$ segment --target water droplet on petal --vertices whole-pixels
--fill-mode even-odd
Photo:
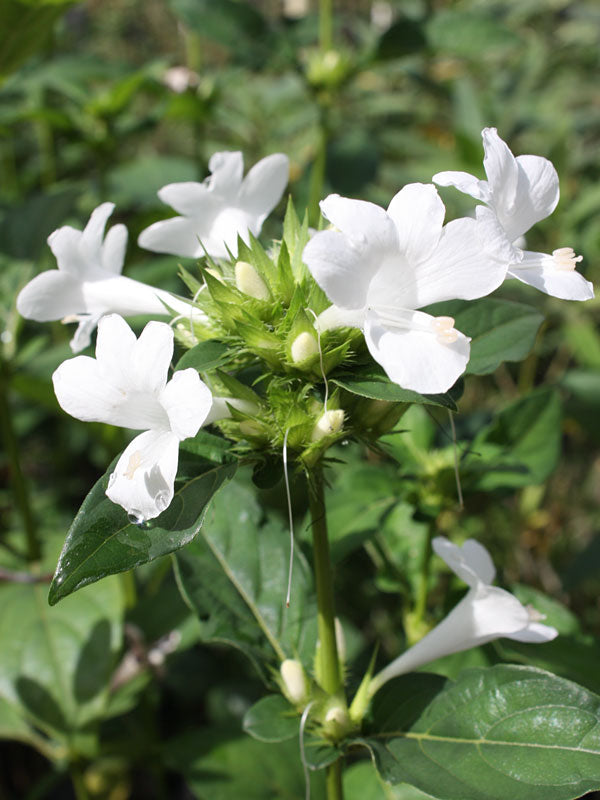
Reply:
[[[127,516],[128,516],[128,520],[131,524],[135,525],[140,526],[144,524],[145,520],[143,516],[140,512],[135,509],[131,509]]]
[[[114,484],[116,480],[117,476],[116,471],[109,476],[108,484],[107,488],[110,489]]]
[[[159,491],[155,496],[154,500],[156,507],[160,513],[168,507],[169,503],[169,492],[165,491]]]

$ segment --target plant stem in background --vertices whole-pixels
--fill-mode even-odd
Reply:
[[[433,519],[428,526],[426,536],[424,540],[418,579],[414,609],[406,626],[407,643],[410,647],[423,637],[423,629],[427,600],[430,569],[430,564],[432,556],[432,551],[431,542],[435,526]]]
[[[327,141],[327,130],[323,119],[322,119],[319,129],[319,139],[310,177],[308,210],[309,212],[309,224],[314,227],[318,225],[320,214],[320,210],[319,203],[323,196],[323,189],[325,177]],[[323,109],[321,109],[321,119],[323,116]]]
[[[342,761],[340,759],[328,768],[326,779],[326,794],[327,800],[343,800],[342,769]]]
[[[8,394],[10,377],[10,370],[2,354],[0,352],[0,426],[4,445],[9,465],[11,482],[17,506],[22,517],[24,526],[27,550],[27,558],[30,562],[39,560],[41,552],[36,530],[36,525],[31,507],[29,491],[26,478],[21,467],[18,441],[13,427]]]
[[[90,796],[87,791],[83,777],[82,771],[78,765],[72,764],[70,768],[70,774],[76,800],[90,800]]]
[[[324,53],[332,48],[333,42],[333,0],[320,0],[319,5],[319,45],[322,53]]]

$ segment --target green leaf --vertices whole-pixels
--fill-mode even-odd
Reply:
[[[233,733],[218,730],[208,731],[199,729],[171,740],[166,747],[166,761],[169,766],[182,774],[197,800],[231,800],[236,797],[245,800],[298,800],[305,797],[305,778],[299,754],[298,742],[293,740],[277,744],[260,742],[247,736],[241,737]],[[311,800],[325,800],[324,773],[309,773]]]
[[[433,305],[428,308],[428,312],[436,315],[445,315],[454,317],[456,328],[471,338],[471,353],[466,373],[479,375],[492,373],[504,361],[519,361],[526,357],[533,347],[538,330],[544,317],[534,308],[525,304],[496,298],[483,298],[476,301],[455,300]]]
[[[299,737],[300,718],[287,700],[281,695],[268,695],[257,702],[246,712],[243,722],[243,729],[255,739],[265,742],[280,742]]]
[[[499,665],[492,668],[467,670],[454,682],[433,675],[413,674],[391,681],[376,695],[373,708],[373,729],[370,737],[362,742],[370,748],[383,778],[393,784],[407,782],[442,800],[570,800],[600,786],[600,698],[575,684],[543,671],[526,667]]]
[[[501,412],[494,423],[478,435],[473,444],[474,458],[480,457],[480,476],[476,480],[476,488],[487,491],[502,487],[514,488],[543,482],[555,468],[560,452],[562,434],[561,427],[562,412],[560,399],[557,392],[550,388],[541,388],[512,403]],[[474,460],[469,462],[469,469],[475,471],[476,464]]]
[[[509,29],[501,18],[484,10],[478,12],[472,9],[462,10],[450,8],[433,15],[426,29],[430,44],[437,50],[447,53],[455,54],[461,58],[478,58],[491,56],[496,52],[503,54],[508,49],[520,45],[520,38]]]
[[[50,589],[49,601],[52,605],[81,587],[109,575],[127,570],[155,559],[186,545],[196,537],[201,527],[208,502],[223,483],[234,475],[236,467],[232,463],[213,467],[186,481],[177,489],[170,505],[160,516],[143,526],[134,525],[129,522],[126,512],[107,498],[105,494],[111,469],[98,481],[87,496],[68,533]]]
[[[301,553],[296,549],[292,579],[292,593],[290,607],[285,604],[288,575],[288,553],[289,531],[279,518],[264,518],[252,489],[233,481],[225,491],[219,493],[211,504],[199,537],[187,548],[176,555],[178,577],[185,599],[200,618],[203,640],[224,642],[238,648],[250,658],[259,672],[266,676],[261,662],[283,661],[287,657],[297,657],[306,662],[313,657],[316,638],[316,612],[310,572]]]
[[[426,40],[421,23],[405,17],[398,20],[383,33],[378,43],[375,57],[379,60],[383,60],[399,58],[416,53],[425,48]]]
[[[0,76],[4,76],[15,70],[28,58],[44,45],[51,34],[54,22],[65,12],[67,8],[75,0],[52,0],[52,2],[17,2],[17,0],[3,0],[0,6]]]
[[[205,341],[198,344],[184,354],[178,362],[176,367],[176,371],[188,368],[193,368],[200,372],[217,368],[225,365],[228,361],[229,348],[226,344],[215,341]]]
[[[332,378],[331,382],[352,393],[367,398],[392,402],[427,404],[448,408],[456,412],[457,407],[452,395],[458,384],[445,394],[422,395],[412,391],[403,389],[396,384],[390,381],[383,371],[375,368],[363,372],[357,381],[355,376],[348,375]]]
[[[110,679],[121,644],[123,601],[119,581],[112,579],[85,590],[55,608],[48,608],[44,583],[6,584],[0,588],[0,651],[2,655],[2,668],[0,672],[0,736],[6,734],[7,714],[37,728],[53,738],[65,740],[74,732],[86,728],[91,722],[100,720],[108,701]],[[18,731],[13,732],[21,739]],[[32,734],[35,743],[35,730]]]

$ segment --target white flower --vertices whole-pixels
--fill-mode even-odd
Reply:
[[[236,257],[238,234],[248,243],[250,233],[258,235],[265,219],[279,201],[287,184],[289,175],[289,160],[284,154],[274,154],[263,159],[253,166],[243,180],[243,158],[241,152],[220,152],[213,154],[209,162],[210,175],[203,183],[185,182],[170,184],[161,188],[158,193],[161,200],[175,209],[181,216],[157,222],[142,231],[138,240],[140,246],[149,250],[193,258],[203,257],[205,252],[214,257],[228,258],[228,249]]]
[[[555,169],[550,161],[542,157],[531,155],[514,156],[495,128],[485,128],[482,133],[485,154],[484,167],[488,181],[480,180],[468,173],[457,171],[442,172],[433,176],[433,181],[442,186],[452,186],[482,202],[486,206],[477,208],[477,217],[489,216],[497,227],[497,236],[504,239],[503,244],[507,266],[507,278],[516,278],[548,294],[562,299],[581,300],[591,299],[594,295],[593,285],[574,270],[581,257],[577,257],[571,248],[559,248],[550,255],[522,250],[518,241],[533,225],[551,214],[559,201],[559,180]]]
[[[139,522],[156,517],[170,505],[174,493],[174,482],[177,470],[179,442],[196,434],[210,411],[212,402],[211,394],[193,368],[177,371],[167,383],[168,371],[173,352],[173,331],[169,325],[155,321],[148,323],[138,339],[124,320],[117,315],[107,315],[99,321],[95,358],[78,356],[61,364],[53,375],[54,388],[59,404],[67,413],[82,421],[95,421],[145,431],[133,439],[121,455],[110,477],[106,495],[127,511],[132,521]]]
[[[446,655],[469,649],[501,637],[524,642],[541,643],[554,639],[558,634],[556,629],[538,622],[544,618],[533,609],[526,607],[513,595],[503,589],[492,586],[496,571],[487,549],[471,538],[460,548],[444,537],[438,537],[433,540],[433,549],[470,588],[467,594],[442,622],[433,629],[420,641],[380,672],[371,683],[370,693],[373,694],[387,681]]]
[[[92,332],[103,315],[112,312],[125,316],[144,314],[170,316],[165,303],[173,310],[191,319],[205,319],[204,315],[188,303],[168,293],[121,275],[127,242],[127,231],[124,225],[115,225],[103,236],[106,223],[115,206],[107,202],[94,209],[83,232],[65,225],[48,236],[48,243],[57,261],[58,269],[46,271],[38,275],[23,288],[17,298],[17,309],[23,317],[41,322],[61,319],[65,322],[79,322],[78,328],[71,342],[72,351],[78,352],[89,345]]]
[[[443,392],[450,388],[465,369],[469,356],[469,339],[453,327],[455,321],[449,317],[435,317],[417,310],[434,302],[452,299],[473,299],[492,292],[503,280],[506,266],[486,244],[491,226],[472,219],[460,219],[443,226],[445,208],[434,186],[416,183],[405,186],[392,200],[387,211],[371,203],[331,195],[321,202],[321,210],[337,229],[319,232],[306,245],[303,257],[312,274],[334,304],[320,315],[317,325],[321,331],[334,327],[351,326],[362,328],[367,345],[374,359],[382,365],[390,379],[406,389],[427,393]]]

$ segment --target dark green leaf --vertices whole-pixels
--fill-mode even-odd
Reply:
[[[206,506],[219,487],[235,473],[235,465],[228,464],[208,469],[183,483],[176,491],[170,506],[147,527],[134,525],[129,522],[125,511],[105,496],[110,470],[98,481],[87,496],[68,533],[49,593],[49,603],[54,604],[79,588],[109,575],[127,570],[171,552],[187,544],[196,537],[203,521]]]
[[[257,702],[245,713],[243,725],[244,730],[256,739],[265,742],[279,742],[288,740],[299,736],[300,718],[288,701],[281,695],[268,695]]]
[[[427,34],[430,44],[438,50],[465,58],[488,57],[496,51],[501,53],[520,44],[520,39],[499,16],[487,12],[468,9],[462,10],[448,8],[432,16],[431,21],[427,26]]]
[[[382,60],[400,58],[420,51],[426,47],[426,40],[421,23],[407,18],[401,18],[382,34],[377,47],[376,58]]]
[[[408,782],[442,800],[568,800],[600,787],[600,698],[577,685],[540,670],[524,667],[498,665],[492,668],[467,670],[454,683],[428,674],[406,675],[387,684],[374,700],[372,734],[365,743],[371,749],[383,778],[392,783]]]
[[[332,378],[331,382],[354,394],[372,399],[394,402],[428,404],[448,408],[456,412],[457,406],[451,394],[452,390],[444,394],[424,395],[408,390],[403,389],[396,384],[390,381],[384,372],[374,368],[362,373],[358,379],[350,375]]]
[[[216,341],[205,341],[198,344],[184,354],[178,362],[176,367],[176,371],[188,368],[194,368],[199,372],[214,369],[222,366],[226,364],[228,360],[227,356],[229,349],[227,345]]]
[[[454,316],[456,328],[471,338],[471,356],[466,370],[467,374],[487,374],[492,372],[504,361],[520,361],[528,355],[532,348],[543,317],[537,310],[525,304],[494,298],[483,298],[476,301],[467,301],[459,300],[436,304],[428,308],[429,314]]]
[[[292,595],[289,609],[285,603],[288,575],[288,552],[289,532],[279,518],[264,519],[253,491],[237,482],[232,482],[225,491],[219,493],[211,504],[199,536],[189,547],[177,554],[176,559],[179,580],[184,596],[201,621],[203,640],[226,642],[242,650],[263,674],[262,662],[297,657],[306,661],[313,657],[316,637],[316,614],[310,572],[300,552],[296,551],[292,580]]]

